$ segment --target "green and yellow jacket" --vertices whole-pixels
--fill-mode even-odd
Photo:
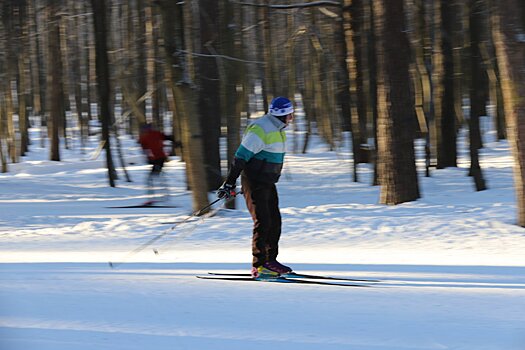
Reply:
[[[277,118],[269,114],[266,114],[249,125],[245,132],[240,146],[238,147],[227,178],[226,183],[235,184],[237,178],[242,170],[249,179],[269,183],[274,183],[278,182],[283,166],[285,151],[286,135],[284,131],[286,124]]]

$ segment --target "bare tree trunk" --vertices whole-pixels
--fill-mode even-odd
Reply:
[[[314,51],[312,54],[316,59],[312,59],[313,65],[313,70],[314,79],[317,79],[314,85],[314,98],[316,107],[317,127],[322,137],[328,144],[332,151],[335,147],[335,138],[332,118],[334,117],[333,108],[334,110],[334,104],[330,97],[333,96],[333,92],[330,92],[330,85],[328,71],[330,69],[327,60],[327,51],[321,41],[319,36],[315,33],[311,33],[310,38]]]
[[[146,92],[150,97],[145,100],[146,104],[146,115],[148,120],[153,122],[159,129],[163,126],[160,120],[160,116],[158,108],[156,104],[158,93],[156,85],[156,78],[155,45],[153,17],[153,9],[150,0],[145,0],[144,7],[144,39],[146,78],[145,80],[146,84]]]
[[[196,62],[198,74],[199,96],[199,113],[201,120],[204,147],[208,151],[204,153],[207,177],[207,190],[216,190],[222,183],[219,143],[221,131],[221,115],[228,115],[220,112],[222,108],[219,95],[222,91],[221,83],[230,85],[236,83],[219,73],[225,70],[217,67],[224,60],[214,57],[199,57]],[[223,16],[219,6],[224,1],[204,1],[200,6],[200,11],[197,15],[200,19],[200,39],[198,45],[201,54],[210,55],[217,54],[217,50],[221,50],[221,44],[234,45],[234,38],[221,40],[221,29],[219,25],[221,20],[231,24],[234,20],[233,11],[230,16]],[[236,56],[234,50],[227,50],[225,55]],[[227,67],[231,67],[231,62],[224,62]],[[230,3],[222,6],[232,6]],[[235,107],[235,100],[231,106]],[[232,26],[231,31],[235,30]]]
[[[95,62],[95,52],[93,34],[93,30],[84,30],[83,40],[85,44],[83,51],[84,62],[83,64],[85,71],[85,78],[83,85],[85,88],[84,96],[86,97],[86,110],[87,116],[86,120],[87,134],[90,135],[90,125],[89,121],[93,119],[92,110],[92,103],[96,103],[96,99],[94,96],[93,90],[95,85],[96,77],[94,60]],[[86,28],[93,28],[93,20],[92,16],[86,16],[84,19]],[[92,11],[89,2],[83,2],[83,9],[86,13]]]
[[[358,76],[358,68],[357,66],[358,56],[356,48],[356,27],[357,21],[355,18],[355,6],[361,6],[361,1],[358,2],[358,5],[353,4],[353,0],[345,0],[344,25],[345,31],[346,45],[348,56],[346,59],[347,65],[347,70],[349,74],[349,85],[350,113],[351,119],[350,128],[352,136],[353,168],[353,179],[355,183],[359,181],[357,169],[357,165],[361,162],[360,151],[360,147],[363,138],[362,131],[360,127],[360,121],[358,103],[358,89],[357,84]]]
[[[172,56],[175,52],[177,46],[183,44],[176,44],[174,36],[175,28],[175,23],[165,20],[170,18],[176,9],[175,4],[169,4],[164,1],[160,3],[161,7],[160,13],[161,17],[160,23],[161,29],[161,34],[164,45],[164,54],[163,56],[166,62],[164,66],[165,70],[164,74],[169,108],[172,112],[172,118],[171,122],[172,128],[172,134],[175,142],[172,143],[172,154],[179,156],[183,162],[184,160],[184,154],[181,147],[176,144],[182,144],[182,118],[179,114],[175,97],[174,88],[176,83],[173,76],[174,72],[171,65],[175,62]]]
[[[364,17],[364,5],[363,0],[353,0],[353,15],[352,21],[354,48],[355,72],[355,83],[357,111],[357,125],[359,132],[356,134],[359,136],[358,141],[357,159],[359,163],[365,163],[367,162],[365,153],[363,147],[367,143],[368,137],[367,126],[368,122],[367,118],[368,116],[367,111],[368,105],[365,84],[365,58]]]
[[[219,78],[221,82],[221,114],[226,117],[227,135],[227,158],[228,170],[233,161],[235,152],[240,142],[240,114],[237,113],[237,102],[238,96],[236,90],[241,78],[240,71],[240,66],[237,62],[229,61],[218,59],[219,74]],[[222,20],[220,24],[221,42],[221,46],[225,55],[232,56],[242,51],[235,51],[238,47],[235,43],[235,26],[231,25],[234,18],[234,6],[227,1],[221,1],[221,8]],[[227,206],[230,210],[235,208],[235,200],[233,199],[227,202]]]
[[[339,78],[337,98],[342,114],[341,118],[342,120],[342,129],[345,130],[351,131],[351,119],[352,115],[351,111],[350,84],[350,74],[349,74],[347,61],[350,53],[346,40],[347,30],[352,30],[348,23],[350,19],[347,13],[351,10],[346,5],[339,14],[339,16],[344,19],[337,22],[337,28],[335,32],[335,41],[337,62],[342,73]]]
[[[68,122],[66,111],[70,110],[69,94],[70,86],[70,81],[69,52],[69,47],[67,41],[68,32],[66,28],[66,16],[63,14],[60,15],[59,31],[60,45],[59,43],[62,66],[61,70],[62,72],[62,81],[61,85],[62,91],[61,105],[62,115],[60,122],[60,131],[63,137],[63,141],[65,149],[70,149],[70,143],[71,135],[68,135],[68,128],[69,120]],[[66,9],[67,3],[61,1],[61,5],[63,9]]]
[[[144,61],[146,77],[145,78],[146,85],[145,86],[145,92],[150,97],[145,100],[146,112],[146,117],[148,121],[152,122],[162,131],[163,126],[159,124],[158,115],[158,111],[154,112],[153,109],[153,101],[155,100],[157,92],[155,86],[155,52],[153,34],[153,15],[149,0],[145,0],[142,5],[144,6],[139,10],[142,14],[144,21],[144,42]],[[155,118],[155,114],[157,114],[157,118]]]
[[[302,92],[301,90],[303,106],[305,114],[306,132],[303,142],[302,149],[302,154],[306,153],[312,132],[312,125],[318,118],[318,113],[317,104],[315,96],[315,87],[318,83],[319,79],[315,66],[314,59],[309,59],[307,60],[303,60],[302,79]],[[313,48],[311,45],[311,40],[301,42],[302,56],[311,57]],[[311,19],[313,10],[310,10],[305,13],[306,22],[311,22]]]
[[[5,81],[5,72],[0,71],[0,136],[0,154],[1,172],[4,173],[8,172],[8,168],[7,161],[5,153],[6,133],[6,114],[5,97],[6,84],[1,82]],[[0,19],[0,52],[5,52],[6,41],[7,39],[7,34],[4,26],[4,22]],[[4,55],[0,55],[0,66],[5,66],[6,64]],[[4,17],[4,9],[0,6],[0,17]]]
[[[285,59],[286,69],[287,75],[286,79],[283,83],[283,86],[287,92],[283,95],[286,96],[296,105],[295,96],[297,88],[296,85],[296,57],[295,53],[296,41],[294,37],[287,42],[285,49]],[[289,128],[292,136],[292,140],[288,142],[292,146],[287,148],[292,153],[297,153],[298,144],[297,141],[297,123],[292,123]],[[293,32],[295,24],[295,16],[293,15],[288,16],[287,25],[289,32]],[[339,93],[337,90],[337,96]]]
[[[436,8],[436,3],[439,7],[439,2],[433,1],[422,1],[425,8],[425,21],[426,27],[424,39],[424,47],[425,65],[429,78],[429,98],[427,106],[427,126],[428,130],[427,137],[427,141],[426,176],[430,176],[430,167],[436,167],[437,159],[437,150],[439,146],[438,139],[438,123],[441,117],[441,104],[443,88],[442,89],[443,62],[441,42],[441,16],[439,8]]]
[[[164,30],[165,47],[172,72],[172,80],[171,84],[177,110],[177,114],[181,119],[181,130],[184,158],[186,162],[186,172],[188,183],[193,195],[193,209],[196,211],[208,205],[207,188],[201,185],[206,183],[206,173],[204,167],[204,160],[201,128],[197,105],[196,95],[192,83],[189,79],[187,55],[181,53],[185,47],[185,33],[188,29],[184,21],[182,4],[173,2],[169,0],[162,0],[158,2],[161,7]]]
[[[60,161],[59,130],[63,115],[62,107],[63,107],[62,101],[63,97],[62,88],[62,59],[60,51],[60,37],[59,26],[60,16],[59,14],[60,8],[58,0],[49,0],[48,46],[48,67],[47,71],[48,87],[48,101],[49,111],[48,130],[51,139],[50,144],[50,160],[56,161]]]
[[[144,9],[146,0],[136,0],[136,12],[137,16],[133,27],[135,34],[135,50],[137,56],[134,64],[135,68],[135,80],[132,86],[132,93],[131,98],[133,99],[132,103],[134,103],[147,93],[147,54],[146,41],[145,14]],[[145,98],[138,103],[138,113],[145,116],[145,121],[152,121],[148,120],[148,116],[146,107],[147,103]]]
[[[36,116],[41,115],[43,110],[43,94],[41,90],[41,85],[42,55],[39,54],[41,32],[38,29],[38,20],[35,7],[36,5],[36,0],[30,1],[29,8],[29,12],[28,16],[30,25],[29,28],[29,46],[30,54],[31,76],[31,92],[33,101],[32,102],[32,114]],[[44,119],[42,115],[40,119]]]
[[[1,172],[4,173],[8,172],[7,160],[4,154],[4,144],[3,146],[4,141],[3,137],[0,131],[0,158],[1,168]]]
[[[483,56],[486,63],[489,80],[489,86],[491,104],[495,106],[493,118],[496,129],[497,136],[497,140],[502,140],[507,138],[506,130],[505,115],[503,103],[503,99],[501,79],[501,75],[498,67],[495,49],[494,38],[492,34],[494,29],[493,27],[495,22],[494,18],[497,14],[496,1],[489,1],[489,21],[488,25],[490,29],[490,34],[486,44],[482,47]]]
[[[379,113],[378,126],[378,161],[379,181],[381,188],[380,203],[392,205],[415,200],[420,198],[413,143],[415,122],[413,118],[413,104],[409,84],[409,70],[407,58],[410,54],[408,40],[404,30],[405,26],[403,6],[403,0],[382,0],[374,2],[374,11],[377,37],[378,71],[378,109]]]
[[[265,110],[268,110],[268,106],[273,97],[275,97],[276,90],[273,79],[274,75],[273,68],[274,67],[273,60],[274,56],[272,55],[271,26],[272,15],[270,13],[270,8],[262,7],[259,11],[261,12],[262,29],[261,33],[262,33],[263,48],[262,51],[264,59],[266,63],[264,67],[263,92],[263,98],[265,105]],[[268,4],[270,0],[262,0],[267,2]]]
[[[28,87],[29,79],[29,62],[27,53],[23,52],[18,62],[19,69],[18,90],[18,110],[19,120],[20,142],[19,156],[24,156],[29,149],[28,148],[30,142],[29,137],[29,121],[27,105],[29,98],[29,85]],[[28,45],[24,45],[25,49]]]
[[[14,117],[14,106],[12,89],[11,84],[11,80],[12,79],[8,78],[7,83],[5,87],[6,112],[7,122],[7,140],[8,154],[10,159],[12,163],[18,163],[18,157],[15,126]],[[11,75],[8,73],[8,77]]]
[[[105,143],[104,146],[106,153],[106,164],[108,171],[108,179],[111,187],[115,187],[116,173],[112,156],[110,142],[110,126],[113,119],[110,99],[111,93],[110,82],[110,78],[107,49],[107,33],[106,10],[105,0],[91,0],[93,10],[95,38],[96,60],[97,84],[100,107],[100,111],[102,127],[102,139]]]
[[[432,157],[435,156],[432,131],[433,119],[431,61],[431,52],[432,44],[429,29],[432,19],[429,15],[430,8],[429,7],[430,2],[419,0],[408,0],[407,3],[409,33],[413,51],[411,69],[414,89],[415,107],[414,112],[418,122],[418,127],[415,134],[425,139],[425,175],[430,177],[430,168],[432,164]]]
[[[71,61],[72,89],[74,96],[78,127],[80,132],[80,147],[81,153],[84,153],[85,145],[87,137],[86,128],[86,121],[83,116],[83,101],[82,88],[83,78],[82,74],[83,66],[82,55],[83,49],[82,30],[87,29],[82,25],[83,21],[81,14],[81,3],[77,2],[72,2],[71,5],[74,16],[72,26],[72,32],[69,37],[69,41],[71,46]]]
[[[315,78],[313,75],[311,60],[307,60],[303,62],[303,67],[302,71],[303,75],[302,80],[302,89],[301,93],[302,97],[303,107],[305,113],[306,133],[304,137],[302,148],[302,154],[306,153],[311,133],[312,133],[311,126],[313,121],[317,118],[316,114],[316,110],[314,97],[314,84],[316,84]],[[309,55],[309,44],[302,42],[303,49],[302,55]]]
[[[452,0],[452,10],[455,14],[455,18],[452,26],[453,30],[452,42],[454,47],[453,51],[454,81],[454,108],[456,120],[456,132],[463,126],[465,125],[465,118],[463,110],[463,100],[467,86],[466,82],[467,80],[466,75],[467,77],[464,61],[464,56],[468,56],[466,48],[467,48],[465,41],[467,41],[466,36],[468,25],[468,21],[464,19],[467,17],[464,12],[468,11],[465,8],[464,1],[460,0]]]
[[[444,23],[442,7],[447,6],[441,1],[433,1],[431,17],[432,19],[431,35],[433,49],[431,54],[432,76],[432,106],[434,122],[429,125],[431,138],[433,143],[434,159],[433,165],[438,169],[444,143],[443,139],[444,113],[443,105],[445,101],[445,44],[449,38],[445,38],[445,34],[443,29]]]
[[[18,91],[18,105],[19,127],[20,138],[19,155],[24,156],[27,151],[30,142],[29,137],[29,130],[28,103],[30,99],[30,87],[29,85],[30,77],[29,58],[30,60],[29,49],[29,29],[27,13],[27,4],[23,2],[18,3],[17,28],[19,40],[18,57],[18,81],[17,85]]]
[[[470,49],[470,90],[470,109],[469,128],[470,152],[471,162],[469,175],[473,177],[476,190],[481,191],[487,189],[479,161],[479,153],[478,151],[482,144],[479,122],[479,117],[483,114],[485,102],[483,91],[479,88],[482,84],[481,77],[484,73],[482,65],[480,50],[480,35],[482,28],[481,0],[470,0],[470,14],[469,12],[471,46]]]
[[[131,178],[127,170],[124,155],[124,153],[122,149],[122,145],[120,141],[119,131],[119,127],[120,126],[115,123],[113,123],[113,130],[115,137],[116,146],[117,148],[118,158],[121,165],[122,170],[126,179],[126,182],[132,182]]]
[[[5,140],[6,136],[5,127],[5,123],[6,125],[4,118],[6,113],[5,112],[5,103],[0,98],[0,155],[1,173],[6,173],[8,172],[8,168],[7,161],[4,150]],[[3,40],[3,39],[0,33],[0,47]],[[2,29],[1,23],[0,25],[0,29]]]
[[[378,130],[377,126],[378,118],[378,100],[377,77],[377,57],[376,46],[375,23],[375,16],[373,10],[373,0],[367,0],[367,7],[366,9],[369,16],[369,21],[370,29],[368,38],[369,46],[369,53],[368,58],[370,73],[370,101],[373,125],[374,145],[375,154],[374,155],[374,172],[372,185],[376,186],[379,185],[379,180],[377,156],[378,144]]]
[[[14,3],[7,3],[3,5],[2,21],[6,36],[3,41],[3,45],[5,54],[5,73],[2,80],[5,103],[5,108],[7,125],[7,150],[8,156],[12,163],[18,162],[17,132],[16,133],[14,116],[15,112],[15,100],[13,94],[13,86],[17,83],[16,78],[16,74],[18,70],[18,47],[19,43],[17,29],[16,19],[15,15],[16,11]]]
[[[443,94],[441,101],[441,116],[438,128],[439,135],[437,149],[437,168],[457,167],[457,141],[455,104],[455,100],[457,95],[455,91],[454,76],[455,63],[453,53],[454,23],[456,19],[452,0],[441,0],[442,34],[443,72],[442,82]]]
[[[153,81],[152,108],[153,118],[160,126],[164,127],[162,103],[162,95],[164,90],[163,81],[163,70],[159,59],[160,53],[159,53],[162,43],[159,37],[159,21],[158,8],[153,0],[151,7],[152,24],[153,60]]]
[[[521,0],[499,0],[497,4],[498,15],[493,18],[494,24],[494,36],[503,92],[505,113],[508,130],[508,136],[514,160],[514,180],[517,199],[517,224],[525,228],[525,105],[525,83],[525,39],[525,6]]]

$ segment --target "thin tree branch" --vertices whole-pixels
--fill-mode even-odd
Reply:
[[[260,64],[262,65],[267,64],[263,61],[257,61],[245,60],[229,56],[217,54],[202,54],[198,53],[190,52],[186,50],[177,50],[176,52],[184,53],[185,54],[189,54],[193,56],[202,57],[214,57],[221,58],[229,60],[247,63]]]
[[[278,5],[260,4],[256,4],[239,1],[234,0],[230,0],[230,2],[238,5],[249,6],[260,7],[264,7],[278,9],[287,9],[302,8],[306,8],[320,6],[329,6],[342,7],[342,3],[335,1],[316,1],[305,3],[301,3],[285,5]]]

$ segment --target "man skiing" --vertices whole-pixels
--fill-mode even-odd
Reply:
[[[173,137],[165,134],[153,128],[152,123],[147,123],[142,126],[139,141],[148,160],[148,163],[152,165],[152,167],[147,179],[148,192],[151,196],[153,193],[153,185],[154,179],[159,179],[165,162],[168,158],[168,156],[165,152],[164,147],[164,140],[169,140],[173,142]]]
[[[247,207],[252,217],[254,223],[252,241],[252,277],[256,279],[274,277],[292,272],[291,268],[280,263],[276,260],[278,253],[278,244],[281,233],[281,217],[278,202],[278,196],[276,185],[280,177],[284,159],[286,135],[284,129],[293,119],[294,108],[292,102],[284,97],[276,97],[271,102],[269,112],[248,126],[241,143],[237,150],[226,180],[217,193],[219,198],[229,198],[235,194],[236,180],[241,174],[241,184]]]

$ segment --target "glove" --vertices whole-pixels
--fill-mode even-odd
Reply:
[[[233,185],[226,183],[225,183],[217,190],[217,194],[218,198],[223,199],[228,199],[235,196],[236,195],[235,188],[236,187],[235,184]]]

